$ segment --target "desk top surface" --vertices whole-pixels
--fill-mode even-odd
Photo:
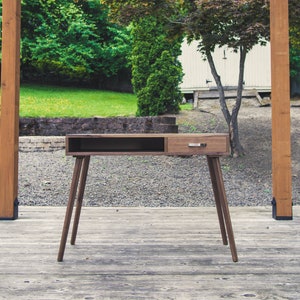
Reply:
[[[227,133],[107,133],[109,134],[104,133],[88,134],[90,133],[86,134],[67,134],[66,137],[67,139],[72,138],[96,138],[94,139],[101,138],[130,138],[134,137],[135,138],[144,138],[159,137],[166,138],[170,137],[175,138],[198,137],[204,137],[221,136],[225,137],[230,135]]]

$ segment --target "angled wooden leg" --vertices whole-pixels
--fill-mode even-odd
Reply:
[[[237,263],[238,259],[236,247],[234,237],[231,220],[230,215],[228,204],[225,191],[220,162],[219,157],[216,157],[208,156],[209,165],[212,172],[212,180],[215,179],[215,183],[212,184],[216,186],[217,193],[216,191],[215,196],[218,196],[221,207],[223,218],[225,222],[226,227],[226,231],[227,233],[233,261]],[[217,198],[216,200],[216,204],[218,202]]]
[[[77,191],[82,165],[83,159],[85,157],[76,157],[72,180],[69,197],[65,217],[59,249],[57,261],[61,262],[63,259],[66,243],[69,229],[71,220],[74,203]]]
[[[89,165],[90,160],[90,156],[85,156],[83,162],[83,163],[80,180],[78,193],[76,205],[76,209],[74,218],[73,227],[71,238],[71,245],[75,244],[78,227],[80,216],[82,205],[84,193],[86,182]]]
[[[208,156],[207,155],[207,159],[210,175],[212,184],[214,195],[216,206],[219,221],[220,229],[221,233],[223,242],[224,245],[228,245],[228,243],[225,225],[224,220],[223,213],[220,200],[220,196],[218,187],[217,182],[216,172],[215,171],[212,158]]]

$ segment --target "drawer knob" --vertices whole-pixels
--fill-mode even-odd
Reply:
[[[204,148],[208,145],[205,143],[190,143],[189,142],[188,147]]]

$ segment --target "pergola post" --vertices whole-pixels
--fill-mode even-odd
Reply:
[[[273,217],[278,220],[288,220],[292,219],[292,194],[291,171],[291,145],[290,104],[289,47],[289,29],[288,0],[270,0],[270,16],[271,22],[270,26],[271,34],[271,73],[272,77],[271,81],[272,87],[272,165],[273,187]]]
[[[18,190],[18,147],[19,125],[19,102],[20,80],[20,28],[21,0],[2,0],[2,54],[1,83],[0,122],[0,219],[16,219],[18,216],[18,202],[17,198]]]

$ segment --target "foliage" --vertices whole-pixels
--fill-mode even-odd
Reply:
[[[170,51],[164,50],[161,55],[156,61],[152,67],[155,71],[151,72],[147,80],[147,85],[137,93],[138,99],[138,115],[157,115],[165,113],[178,113],[180,104],[182,100],[182,95],[178,87],[178,81],[181,76],[182,71],[180,66],[177,64],[175,59],[171,56]]]
[[[291,78],[299,78],[300,76],[300,28],[292,27],[290,29],[290,74]]]
[[[188,14],[185,19],[185,31],[190,39],[194,39],[199,40],[199,49],[205,53],[208,51],[213,52],[216,47],[221,47],[225,45],[237,52],[238,52],[241,46],[248,52],[256,43],[265,44],[266,40],[269,36],[269,15],[268,6],[266,6],[265,0],[225,0],[221,1],[217,0],[210,0],[208,1],[194,1],[195,4]]]
[[[162,24],[158,23],[154,17],[147,17],[135,22],[132,31],[133,42],[132,61],[132,83],[138,99],[138,107],[137,116],[157,115],[165,113],[177,113],[179,110],[179,105],[182,99],[181,93],[178,87],[178,83],[182,80],[182,70],[181,65],[177,59],[180,53],[181,42],[176,41],[167,40],[163,28]]]
[[[128,68],[128,55],[131,51],[130,44],[130,32],[125,28],[109,22],[107,16],[107,9],[96,0],[22,0],[22,18],[21,65],[22,79],[28,80],[49,81],[53,80],[57,82],[66,81],[81,83],[86,82],[94,82],[116,74],[121,70]]]
[[[138,98],[138,105],[137,116],[156,115],[166,113],[178,113],[182,97],[178,86],[182,79],[182,70],[181,65],[177,58],[180,54],[181,38],[170,39],[165,31],[166,19],[156,12],[165,9],[165,15],[170,14],[171,10],[166,9],[165,1],[156,1],[152,2],[144,1],[109,1],[100,1],[109,5],[112,18],[119,23],[128,24],[132,24],[133,29],[132,32],[133,46],[131,64],[132,62],[132,81],[135,92]]]
[[[179,0],[176,1],[172,0],[157,0],[153,1],[143,0],[100,0],[100,2],[109,6],[110,10],[110,16],[117,22],[124,24],[128,24],[132,22],[132,20],[138,20],[145,17],[150,16],[154,16],[159,19],[164,21],[172,19],[174,15],[178,13],[181,9],[183,1]]]
[[[289,23],[290,27],[294,28],[298,28],[299,31],[300,25],[300,21],[299,17],[300,11],[300,4],[299,0],[290,0],[288,1],[289,9]]]

